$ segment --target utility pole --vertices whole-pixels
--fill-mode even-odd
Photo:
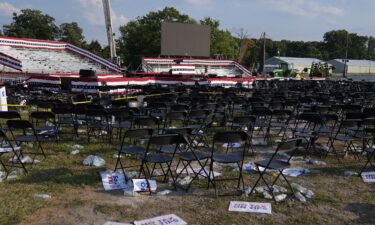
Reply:
[[[348,46],[349,32],[347,32],[346,41],[346,46],[345,55],[344,68],[343,77],[346,78],[347,76],[347,70],[348,54]]]
[[[105,20],[106,29],[107,33],[108,43],[110,50],[111,60],[116,63],[119,63],[118,60],[116,52],[116,49],[112,24],[111,11],[110,13],[111,8],[110,5],[109,0],[102,0],[104,14]]]
[[[266,34],[267,33],[263,32],[263,66],[262,71],[263,75],[265,71],[265,66],[266,50]]]

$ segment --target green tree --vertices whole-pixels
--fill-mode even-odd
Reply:
[[[371,36],[368,38],[367,49],[367,59],[371,60],[375,60],[375,37]]]
[[[32,9],[22,9],[20,13],[21,14],[13,13],[13,21],[11,24],[3,26],[4,35],[8,36],[24,38],[29,38],[49,40],[54,40],[58,32],[58,27],[54,23],[54,18],[46,14],[43,14],[41,11]]]
[[[81,47],[82,47],[84,42],[85,42],[83,34],[83,29],[75,22],[71,22],[73,23],[64,23],[59,26],[59,40],[62,41],[67,42],[74,45]]]
[[[207,17],[200,21],[201,26],[202,25],[207,25],[211,27],[211,35],[210,54],[212,58],[216,55],[225,55],[226,58],[234,59],[238,56],[239,48],[239,42],[233,37],[229,31],[225,30],[226,31],[222,30],[219,29],[220,23],[218,20],[215,20],[209,17]]]
[[[117,42],[119,49],[119,56],[123,58],[130,66],[134,68],[138,66],[141,61],[141,57],[146,56],[154,57],[160,55],[161,44],[161,23],[164,21],[169,21],[185,23],[196,23],[196,21],[190,18],[188,15],[182,14],[173,7],[165,7],[165,9],[154,12],[150,12],[146,15],[129,22],[127,24],[120,27],[120,37]]]

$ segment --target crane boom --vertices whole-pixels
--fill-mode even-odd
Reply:
[[[116,47],[115,43],[113,30],[112,28],[112,24],[111,11],[110,13],[111,8],[110,5],[109,0],[102,0],[103,7],[105,20],[106,28],[107,33],[108,43],[110,50],[111,59],[115,62],[117,61]]]

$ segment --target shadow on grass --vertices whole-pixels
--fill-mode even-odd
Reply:
[[[90,185],[99,183],[100,181],[99,173],[100,169],[96,168],[92,168],[81,170],[73,170],[66,168],[61,167],[59,168],[47,169],[35,170],[24,178],[16,181],[17,182],[27,184],[44,183],[44,182],[61,184],[78,185]]]
[[[352,204],[348,204],[344,209],[348,211],[352,212],[358,215],[359,216],[357,220],[352,221],[356,224],[375,224],[375,219],[374,215],[375,209],[375,204],[361,203],[350,203]]]

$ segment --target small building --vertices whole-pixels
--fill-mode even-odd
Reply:
[[[322,61],[316,58],[308,58],[288,57],[281,57],[275,56],[270,58],[265,61],[265,67],[271,67],[278,66],[282,64],[288,64],[288,68],[297,70],[298,71],[303,71],[306,67],[309,71],[310,70],[312,63],[324,63],[324,61]]]
[[[358,60],[348,59],[346,63],[347,70],[347,74],[375,74],[375,61],[367,60]],[[345,63],[345,59],[334,59],[327,62],[331,64],[335,67],[334,73],[340,74],[344,73]]]

